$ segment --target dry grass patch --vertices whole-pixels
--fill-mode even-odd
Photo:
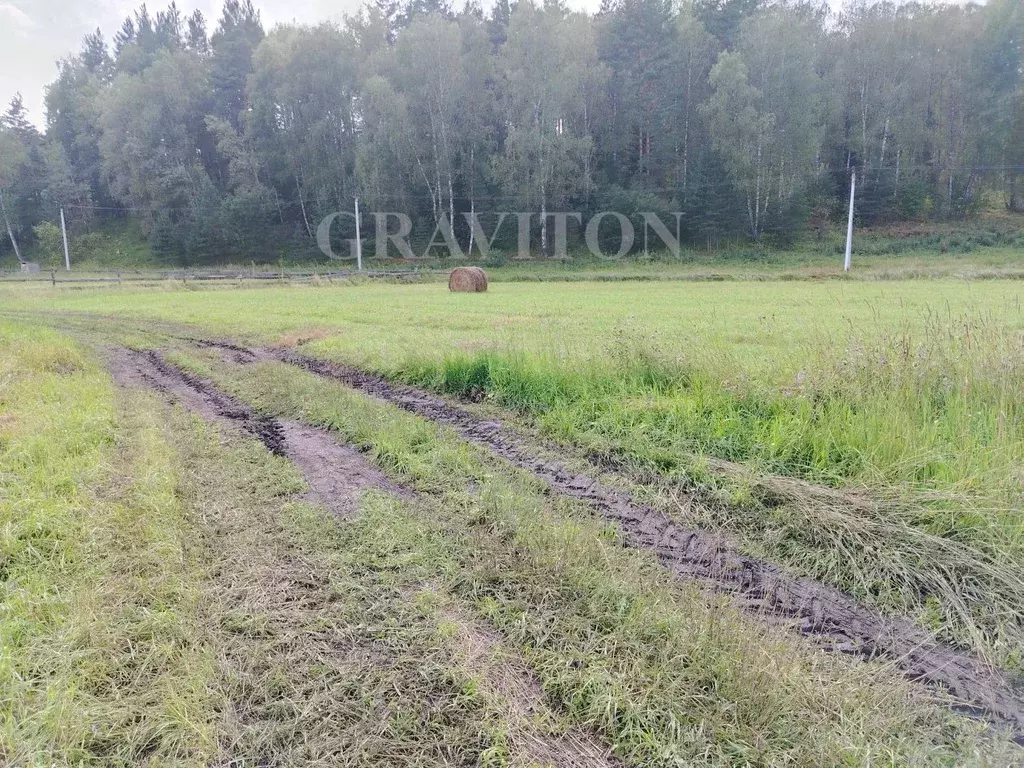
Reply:
[[[279,347],[294,348],[313,342],[327,339],[339,332],[338,329],[322,328],[313,327],[301,329],[297,331],[281,334],[276,339],[274,345]]]

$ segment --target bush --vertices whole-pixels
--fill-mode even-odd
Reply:
[[[39,260],[48,265],[59,264],[63,259],[63,243],[61,229],[56,225],[50,222],[45,221],[32,228],[38,245],[39,250],[43,257]]]

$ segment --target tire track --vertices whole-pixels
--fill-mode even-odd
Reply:
[[[460,437],[487,450],[547,483],[551,491],[586,503],[595,512],[617,524],[627,546],[652,552],[679,580],[695,583],[711,592],[728,595],[743,609],[770,623],[786,623],[828,651],[890,661],[908,678],[944,690],[962,703],[956,710],[1010,730],[1013,739],[1024,746],[1024,697],[1002,673],[971,654],[939,643],[926,631],[904,618],[883,616],[840,591],[809,578],[793,576],[772,563],[739,553],[725,540],[708,532],[684,528],[662,513],[591,476],[573,472],[559,462],[537,457],[528,442],[497,420],[484,420],[424,390],[393,383],[358,369],[305,356],[289,350],[254,350],[205,340],[204,345],[225,349],[236,364],[275,360],[342,383],[371,396],[454,430]]]
[[[356,513],[361,495],[370,490],[385,491],[408,500],[415,499],[415,492],[396,484],[353,447],[339,442],[327,431],[260,414],[250,406],[216,389],[210,382],[182,370],[167,362],[158,352],[117,349],[111,354],[110,371],[119,386],[151,388],[197,413],[209,422],[222,424],[244,432],[260,440],[270,453],[287,458],[299,467],[311,491],[306,498],[343,517]],[[580,727],[570,727],[564,734],[549,733],[537,728],[531,716],[550,715],[538,679],[510,653],[507,658],[493,658],[502,644],[498,634],[451,610],[444,618],[458,624],[468,674],[480,674],[504,705],[504,713],[512,727],[511,740],[531,764],[570,768],[585,766],[612,768],[621,765],[596,735]],[[215,344],[234,355],[236,361],[252,361],[253,354],[241,348]],[[207,342],[195,342],[202,346],[212,346]]]
[[[168,363],[155,351],[118,350],[114,353],[110,366],[116,382],[124,386],[145,386],[156,390],[196,412],[208,421],[227,425],[259,439],[270,453],[291,460],[301,471],[309,488],[308,499],[341,516],[349,516],[357,510],[360,497],[369,490],[380,490],[405,498],[412,498],[411,492],[393,482],[354,448],[340,443],[324,432],[292,421],[274,419],[258,413],[247,405],[215,389],[203,380]]]

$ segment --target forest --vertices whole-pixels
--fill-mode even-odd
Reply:
[[[773,246],[844,223],[851,172],[857,172],[857,219],[860,224],[969,219],[988,209],[1024,212],[1024,79],[1021,74],[1024,13],[1020,0],[990,0],[985,6],[852,1],[837,14],[821,3],[750,0],[607,0],[594,15],[571,11],[560,1],[499,0],[486,11],[474,0],[457,10],[445,0],[377,0],[340,24],[265,27],[252,0],[226,0],[219,20],[182,12],[174,3],[157,12],[141,6],[116,30],[97,30],[63,61],[46,93],[45,129],[33,126],[18,95],[0,119],[0,203],[6,232],[0,255],[8,268],[14,249],[55,237],[63,207],[70,230],[80,235],[117,223],[132,223],[166,263],[193,265],[260,258],[270,245],[314,251],[318,223],[335,211],[350,211],[357,196],[364,211],[404,211],[414,222],[413,237],[428,240],[438,221],[452,221],[458,241],[471,252],[475,233],[465,214],[487,220],[501,211],[533,211],[531,239],[538,255],[552,252],[548,214],[556,211],[654,213],[677,225],[685,242],[697,245],[727,237]],[[334,227],[338,240],[352,236],[351,216]]]

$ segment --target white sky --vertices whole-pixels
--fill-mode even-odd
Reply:
[[[124,19],[143,0],[0,0],[0,111],[4,110],[16,92],[22,92],[32,120],[42,127],[44,120],[44,87],[55,79],[57,60],[79,50],[82,38],[99,26],[108,42]],[[254,5],[260,10],[265,27],[269,29],[276,24],[293,21],[308,23],[330,19],[340,21],[344,14],[355,13],[363,0],[255,0]],[[178,6],[186,17],[197,7],[207,17],[209,31],[214,30],[223,0],[178,0]],[[581,9],[597,10],[601,0],[570,0],[569,6]],[[149,0],[149,11],[154,14],[171,1]],[[834,7],[841,5],[843,0],[829,0]]]
[[[40,125],[44,122],[44,87],[56,78],[56,61],[79,50],[84,36],[99,27],[109,42],[126,16],[142,4],[143,0],[0,0],[0,111],[4,110],[16,92],[21,92],[34,122]],[[361,0],[255,0],[254,4],[260,11],[265,27],[270,28],[276,24],[290,21],[313,22],[329,19],[340,20],[345,13],[353,13],[361,4]],[[222,0],[178,0],[178,7],[186,17],[198,8],[206,17],[211,34],[221,13]],[[150,0],[147,4],[151,14],[166,7],[171,0]]]

